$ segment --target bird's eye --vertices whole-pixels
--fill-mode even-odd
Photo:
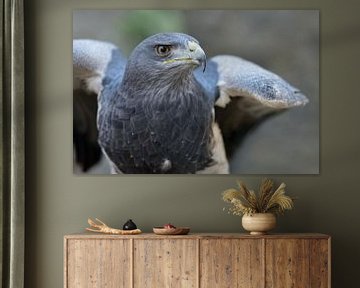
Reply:
[[[157,55],[163,57],[168,56],[170,54],[172,46],[170,45],[157,45],[156,47],[155,45],[155,50]]]

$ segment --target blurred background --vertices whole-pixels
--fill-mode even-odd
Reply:
[[[307,106],[293,109],[272,117],[250,132],[235,152],[230,162],[231,174],[319,174],[319,12],[314,10],[268,10],[264,11],[228,10],[224,11],[214,10],[126,10],[74,10],[73,15],[73,39],[84,38],[108,41],[117,45],[127,57],[134,47],[147,36],[161,32],[184,32],[197,38],[209,58],[219,54],[230,54],[242,57],[276,73],[302,91],[311,100]],[[105,161],[101,162],[87,172],[94,174],[106,174],[110,171]],[[81,173],[75,164],[74,173]]]

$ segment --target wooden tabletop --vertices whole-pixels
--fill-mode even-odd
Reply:
[[[263,235],[252,235],[245,233],[190,233],[187,235],[157,235],[153,233],[144,233],[136,235],[113,235],[97,233],[83,232],[85,233],[78,233],[66,235],[63,237],[66,239],[131,239],[160,239],[164,238],[189,239],[220,238],[225,239],[239,239],[244,238],[271,239],[271,238],[280,239],[329,239],[331,236],[323,234],[317,233],[290,233],[282,234],[274,233]]]

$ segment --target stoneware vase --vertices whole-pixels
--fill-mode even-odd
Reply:
[[[254,213],[256,214],[248,215],[243,215],[242,220],[242,225],[245,230],[249,231],[251,235],[262,235],[275,228],[276,224],[276,218],[274,214],[270,213]]]

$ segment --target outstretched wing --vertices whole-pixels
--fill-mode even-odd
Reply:
[[[288,108],[305,105],[308,101],[307,97],[302,94],[298,89],[293,87],[277,75],[251,62],[235,56],[227,56],[223,55],[214,57],[210,59],[207,71],[202,75],[198,71],[194,72],[197,79],[211,97],[215,97],[215,116],[221,130],[224,139],[227,155],[230,156],[238,141],[253,127],[269,116]],[[233,142],[236,137],[237,142]]]
[[[73,116],[73,138],[75,153],[75,161],[82,171],[86,171],[101,159],[101,151],[97,141],[97,125],[96,123],[99,97],[101,97],[102,88],[106,85],[114,81],[121,81],[125,69],[126,59],[114,44],[93,40],[87,40],[79,39],[73,41]]]

